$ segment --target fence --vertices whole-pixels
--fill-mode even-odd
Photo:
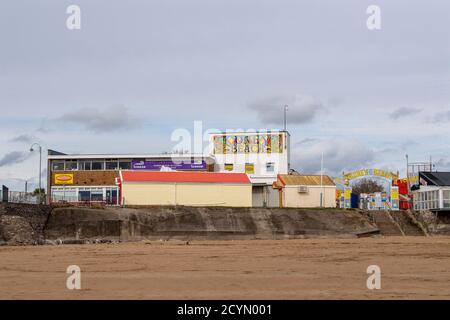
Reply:
[[[20,203],[35,204],[39,204],[39,195],[36,195],[32,193],[19,192],[13,191],[9,191],[8,198],[8,202],[13,203]]]

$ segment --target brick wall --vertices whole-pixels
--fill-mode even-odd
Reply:
[[[115,185],[115,179],[119,177],[119,171],[60,171],[52,173],[50,182],[51,186],[59,186],[55,184],[55,174],[73,174],[74,178],[74,182],[73,185],[80,186],[90,186]]]

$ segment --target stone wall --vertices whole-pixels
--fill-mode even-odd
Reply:
[[[0,242],[10,244],[34,244],[43,243],[44,239],[44,230],[47,220],[52,209],[50,206],[40,205],[3,203],[0,206]]]

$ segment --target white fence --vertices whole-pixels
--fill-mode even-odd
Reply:
[[[14,203],[38,204],[39,204],[39,196],[32,193],[19,192],[13,191],[8,191],[8,197],[7,202]],[[0,191],[0,201],[3,201],[3,197]]]

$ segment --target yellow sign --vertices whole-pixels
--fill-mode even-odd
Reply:
[[[245,167],[245,173],[248,174],[254,174],[254,165],[252,164],[246,164]]]
[[[389,180],[397,179],[399,177],[395,174],[381,169],[362,169],[364,170],[359,170],[345,174],[344,177],[345,180],[350,180],[361,177],[366,176],[373,176],[382,177]]]
[[[399,192],[398,187],[392,187],[391,190],[391,201],[396,200],[400,199],[399,198]]]
[[[226,171],[233,171],[233,164],[225,164],[224,167]]]
[[[352,189],[353,188],[345,188],[344,193],[344,199],[351,199]]]
[[[230,134],[223,134],[215,135],[213,139],[214,147],[214,154],[236,154],[259,153],[283,153],[284,148],[283,141],[283,134],[279,133],[270,133],[260,134],[244,134],[240,133]]]
[[[54,180],[55,185],[70,185],[74,184],[74,175],[72,174],[55,174],[55,182]]]

